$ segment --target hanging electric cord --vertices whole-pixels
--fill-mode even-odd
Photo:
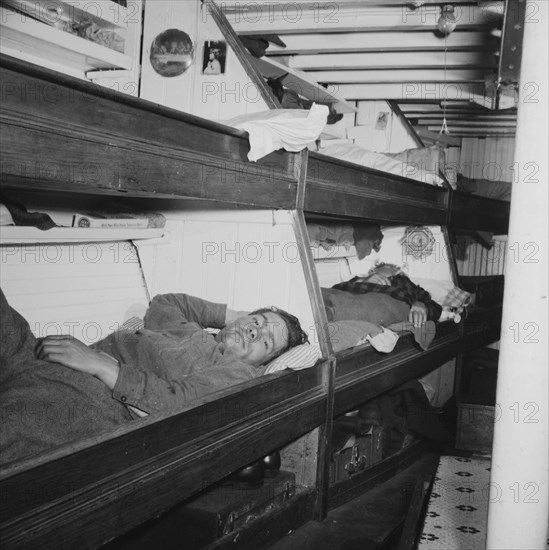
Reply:
[[[439,135],[443,133],[448,135],[450,132],[447,125],[446,114],[446,109],[447,105],[446,96],[443,101],[443,119],[441,128],[439,132]],[[445,43],[444,48],[444,80],[443,84],[444,88],[444,94],[446,93],[447,71],[447,35],[445,35],[444,38]]]

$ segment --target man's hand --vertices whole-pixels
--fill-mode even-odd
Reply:
[[[226,310],[225,320],[225,324],[227,324],[236,320],[249,314],[249,313],[250,312],[233,310],[227,307]]]
[[[60,364],[66,367],[95,376],[102,381],[112,390],[115,386],[119,371],[119,366],[118,361],[106,354],[96,351],[73,337],[68,335],[60,336],[48,336],[41,340],[36,349],[36,354],[39,359]]]
[[[409,313],[408,320],[416,327],[424,325],[427,320],[428,314],[427,308],[424,303],[417,301],[412,304]]]
[[[389,286],[391,283],[390,277],[384,274],[380,273],[374,273],[365,278],[366,282],[381,285]]]

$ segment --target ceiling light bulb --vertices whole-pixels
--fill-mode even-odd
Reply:
[[[457,22],[454,11],[454,6],[450,5],[442,5],[441,15],[437,22],[437,27],[440,32],[445,36],[449,35],[450,33],[454,31],[457,25]]]

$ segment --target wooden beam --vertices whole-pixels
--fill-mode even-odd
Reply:
[[[480,121],[468,119],[462,120],[451,119],[446,117],[447,122],[454,127],[468,127],[475,128],[473,127],[499,128],[503,127],[516,128],[516,121],[487,120]],[[437,122],[431,119],[419,119],[416,124],[427,126]]]
[[[304,71],[317,70],[336,70],[341,71],[347,69],[360,70],[380,68],[385,69],[421,69],[436,68],[465,69],[472,66],[476,68],[495,68],[497,64],[495,55],[491,52],[449,52],[445,55],[444,50],[436,51],[418,52],[409,50],[405,52],[343,53],[300,55],[290,57],[288,65],[293,68]]]
[[[339,0],[338,5],[343,8],[359,8],[367,6],[374,7],[397,6],[412,7],[419,4],[424,5],[435,5],[450,4],[454,5],[465,4],[471,4],[473,0]],[[224,0],[222,4],[224,11],[229,12],[238,9],[242,6],[242,0]],[[314,7],[318,4],[318,0],[299,0],[298,2],[302,7],[310,6]],[[270,5],[274,4],[273,0],[255,0],[255,3],[266,8]],[[286,0],[275,3],[279,6],[297,3]]]
[[[307,78],[314,82],[323,82],[331,84],[348,83],[380,83],[413,82],[418,83],[427,82],[429,83],[436,82],[441,84],[459,82],[472,82],[474,81],[483,82],[485,73],[482,69],[478,70],[475,68],[465,70],[449,68],[446,71],[442,68],[438,69],[420,69],[416,70],[412,69],[386,70],[348,70],[306,71]]]
[[[390,6],[350,7],[341,6],[337,3],[316,3],[303,5],[299,2],[262,4],[251,2],[236,5],[234,10],[225,10],[226,17],[237,33],[262,34],[302,34],[306,32],[326,33],[333,32],[395,31],[404,33],[430,30],[434,32],[441,12],[437,5],[425,5],[416,9],[411,9],[407,6]],[[456,7],[456,19],[460,30],[469,30],[495,27],[503,20],[503,7],[500,14],[489,11],[473,4],[466,4]]]
[[[494,112],[493,114],[479,115],[474,112],[470,112],[464,111],[463,113],[455,110],[453,111],[447,111],[446,114],[442,111],[436,113],[427,111],[423,112],[418,111],[412,112],[406,112],[406,117],[409,119],[441,120],[444,116],[449,120],[459,120],[482,121],[486,122],[495,121],[516,121],[517,119],[516,115],[501,115]]]
[[[393,99],[398,101],[405,100],[419,100],[440,101],[448,99],[467,101],[475,94],[482,95],[484,91],[484,82],[453,83],[445,84],[438,82],[419,82],[413,81],[407,81],[381,84],[377,83],[361,84],[339,84],[333,86],[334,92],[347,100],[386,100]]]
[[[442,41],[433,33],[432,28],[422,32],[407,33],[404,41],[402,31],[389,31],[381,33],[374,33],[358,31],[351,33],[334,32],[330,33],[286,34],[283,38],[286,48],[284,48],[271,43],[265,55],[270,56],[301,54],[311,54],[347,52],[399,52],[422,51],[435,51],[445,46],[449,51],[498,51],[499,41],[490,34],[471,31],[456,30]],[[239,31],[239,35],[253,34],[258,31]]]
[[[507,0],[505,12],[505,17],[501,42],[501,49],[499,59],[499,82],[505,85],[516,84],[519,82],[525,21],[526,9],[526,2],[523,0]],[[534,23],[538,20],[535,15],[537,13],[535,4],[531,4],[534,9],[534,13],[529,8],[529,22]]]
[[[432,112],[437,113],[443,111],[444,106],[446,106],[446,112],[452,111],[451,112],[479,114],[490,114],[494,111],[491,111],[482,107],[476,103],[471,102],[467,97],[464,100],[451,102],[450,101],[430,102],[423,102],[419,101],[415,102],[403,101],[399,101],[399,106],[404,113],[427,112]]]
[[[515,128],[469,128],[462,128],[448,125],[448,129],[451,135],[458,136],[497,136],[495,135],[504,136],[513,136],[517,133]],[[426,126],[427,130],[433,132],[441,131],[439,126]]]
[[[400,104],[404,110],[413,109],[416,105],[424,109],[427,105],[431,105],[433,109],[441,109],[445,107],[447,110],[452,109],[466,109],[474,111],[478,113],[491,113],[494,111],[487,108],[475,101],[476,96],[472,95],[472,96],[456,100],[444,99],[434,103],[430,99],[422,100],[411,100],[407,99],[400,102]],[[508,109],[504,110],[500,110],[500,112],[513,113],[517,113],[516,109]]]
[[[416,130],[419,136],[428,141],[444,143],[450,146],[461,147],[461,139],[456,136],[452,135],[444,134],[439,133],[439,131],[435,132],[429,131],[423,128],[417,128]]]

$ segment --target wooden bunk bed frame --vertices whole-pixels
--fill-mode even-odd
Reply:
[[[240,386],[238,391],[218,392],[174,416],[130,424],[90,443],[77,443],[42,457],[9,465],[0,472],[0,538],[4,548],[98,547],[192,496],[235,470],[319,427],[321,431],[316,485],[303,491],[268,516],[261,517],[239,534],[239,547],[258,548],[312,518],[323,518],[328,507],[352,492],[349,484],[329,487],[328,476],[330,428],[333,416],[408,380],[423,375],[458,354],[498,339],[501,309],[459,324],[443,323],[429,351],[419,352],[408,336],[401,339],[392,355],[382,356],[368,347],[355,348],[334,356],[323,330],[319,330],[325,361],[306,371],[277,373]],[[203,199],[238,207],[272,208],[293,210],[297,240],[306,243],[305,214],[376,220],[386,223],[443,225],[456,230],[483,229],[505,234],[509,210],[507,203],[467,196],[316,154],[275,152],[254,165],[247,161],[247,133],[130,97],[4,56],[0,60],[3,103],[0,130],[2,145],[1,189],[63,193],[103,194],[138,197]],[[305,255],[304,267],[316,322],[324,327],[325,316],[311,256]],[[380,466],[386,476],[402,467],[407,459],[397,456]],[[354,487],[363,486],[372,475],[359,473]],[[218,543],[218,547],[235,546],[231,535]],[[269,524],[270,535],[267,541],[264,526]]]

